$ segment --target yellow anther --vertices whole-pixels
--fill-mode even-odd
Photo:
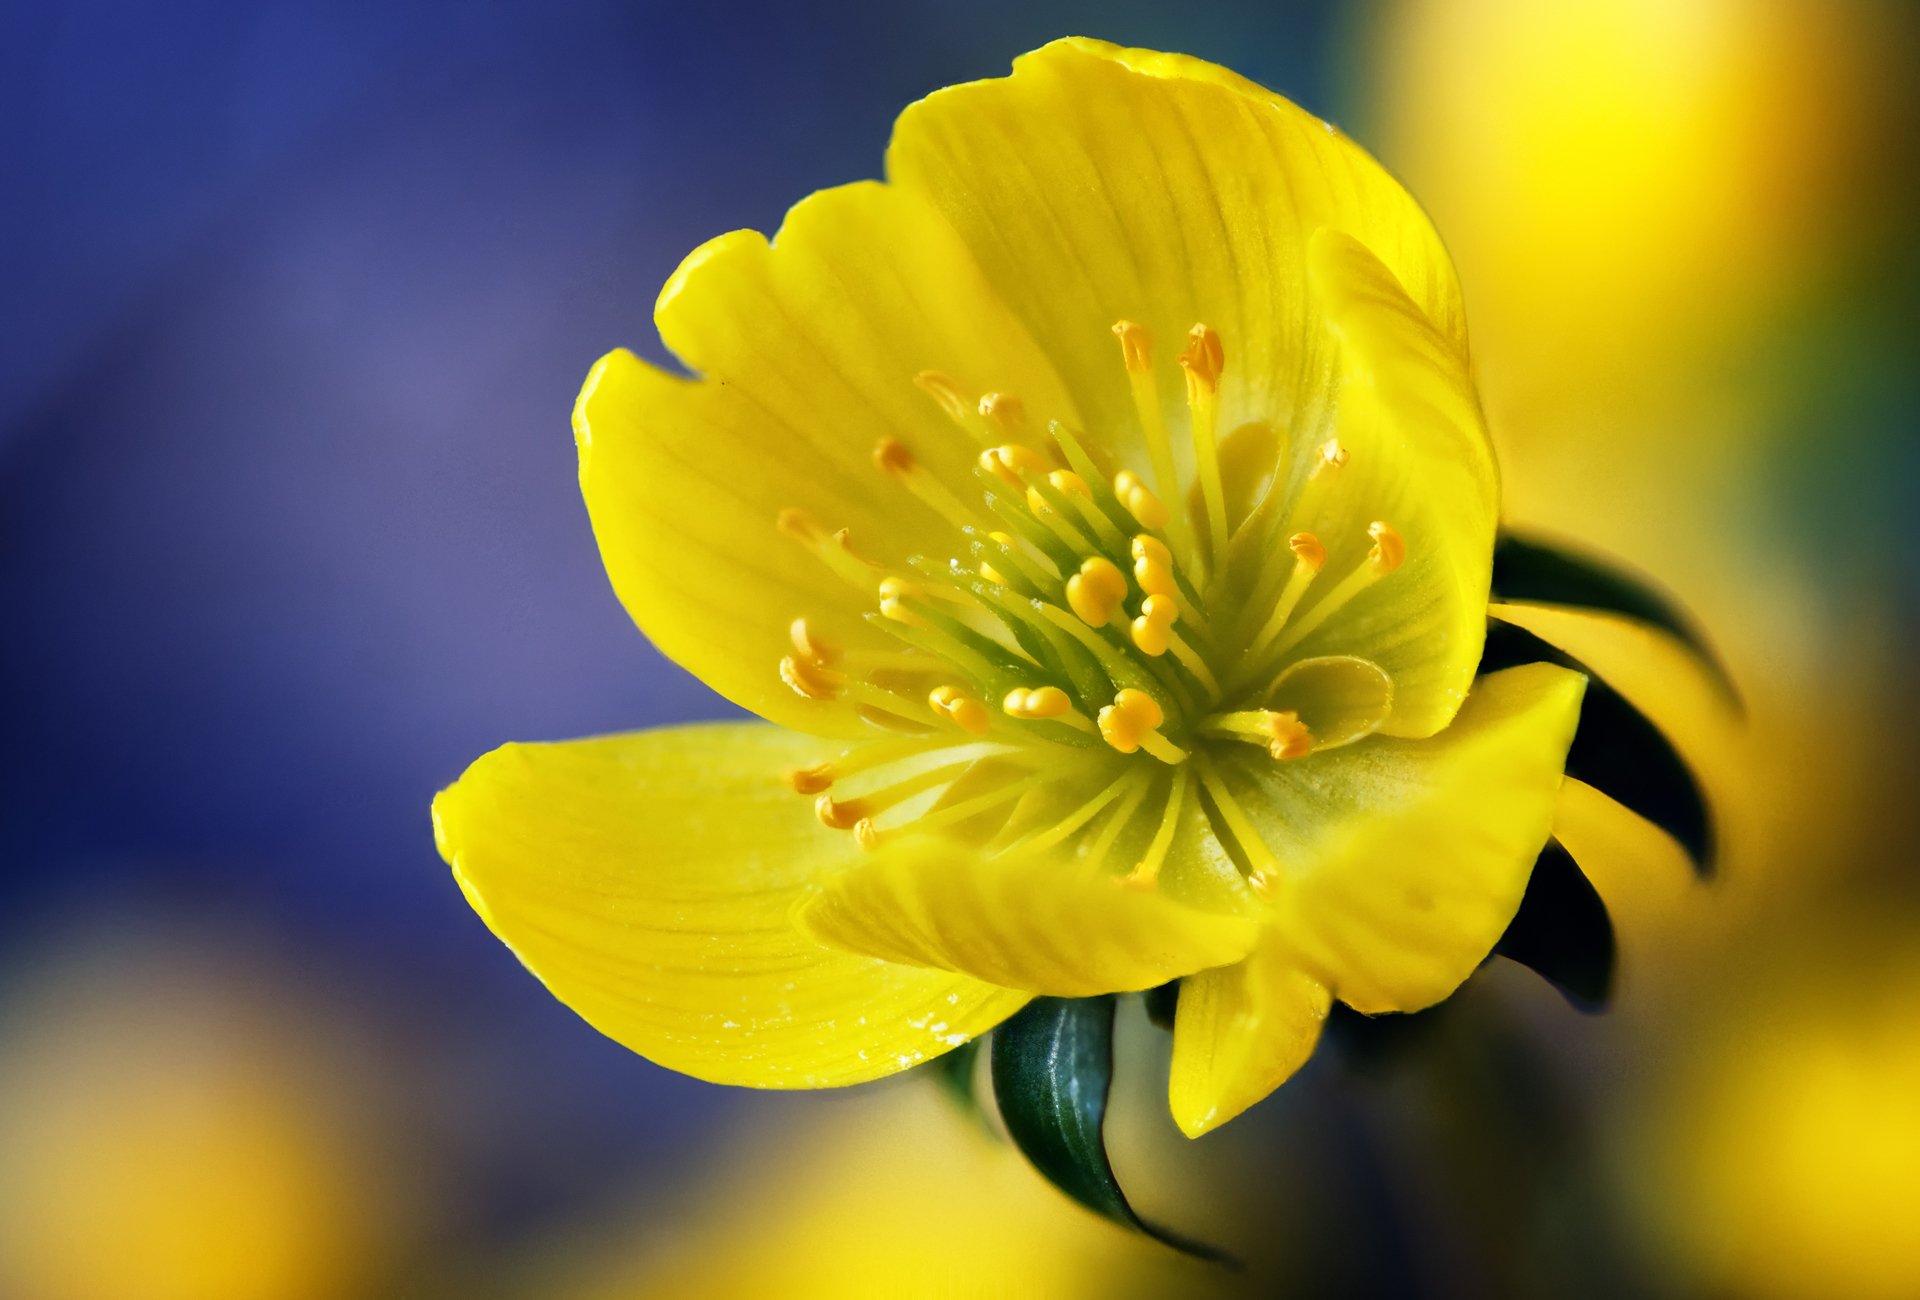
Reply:
[[[871,810],[859,799],[836,801],[830,793],[819,794],[814,806],[816,816],[822,824],[832,829],[841,830],[854,829],[857,823],[867,819]]]
[[[1077,474],[1068,470],[1054,470],[1047,475],[1048,482],[1056,491],[1064,495],[1076,496],[1087,501],[1093,501],[1093,495],[1087,483]]]
[[[1177,605],[1170,596],[1156,594],[1149,596],[1143,601],[1140,614],[1132,620],[1130,631],[1133,643],[1142,652],[1153,658],[1166,653],[1172,642],[1172,628],[1178,617]]]
[[[1104,627],[1113,620],[1128,592],[1126,578],[1112,562],[1102,557],[1089,557],[1066,583],[1066,593],[1069,606],[1082,621],[1091,627]]]
[[[840,647],[814,634],[809,627],[806,618],[794,619],[790,626],[790,640],[799,656],[819,666],[829,666],[839,662],[842,656]]]
[[[824,531],[818,523],[808,512],[796,507],[787,507],[779,511],[776,517],[776,526],[780,532],[796,540],[809,544],[815,544],[824,536]]]
[[[916,375],[913,382],[937,401],[953,420],[964,422],[969,414],[969,403],[962,393],[957,382],[950,376],[938,370],[926,370]]]
[[[1134,561],[1133,569],[1136,581],[1146,594],[1172,597],[1178,594],[1170,549],[1157,539],[1146,535],[1139,535],[1132,540],[1131,551]]]
[[[1307,571],[1316,573],[1325,565],[1326,555],[1324,544],[1312,532],[1298,532],[1289,537],[1287,545],[1296,558],[1297,563]]]
[[[1085,481],[1078,474],[1065,470],[1053,470],[1046,475],[1047,482],[1056,492],[1064,496],[1076,496],[1087,501],[1092,502],[1092,493]],[[1038,517],[1051,511],[1052,503],[1035,488],[1029,488],[1026,499],[1030,510]]]
[[[1317,448],[1315,462],[1309,475],[1310,478],[1318,478],[1324,473],[1331,473],[1341,469],[1349,462],[1350,456],[1348,450],[1341,446],[1337,438],[1332,438]]]
[[[882,580],[879,586],[879,609],[883,616],[896,621],[918,626],[925,624],[925,620],[907,606],[906,601],[922,599],[925,593],[912,583],[900,578],[891,576]]]
[[[1003,710],[1011,716],[1024,719],[1058,719],[1072,710],[1072,702],[1064,691],[1054,686],[1043,686],[1038,688],[1017,688],[1007,693],[1003,701]]]
[[[1138,689],[1128,688],[1120,691],[1112,704],[1104,707],[1099,712],[1097,722],[1101,735],[1110,746],[1123,753],[1132,753],[1140,749],[1148,734],[1155,732],[1164,720],[1164,711],[1152,696]]]
[[[1133,471],[1123,469],[1116,474],[1114,481],[1115,495],[1123,506],[1131,513],[1141,526],[1150,529],[1160,529],[1168,523],[1169,513],[1165,505]]]
[[[1126,369],[1131,373],[1145,373],[1151,370],[1151,334],[1146,328],[1131,321],[1121,320],[1112,325],[1112,330],[1119,340]]]
[[[903,478],[914,470],[916,462],[911,452],[902,442],[892,437],[884,437],[874,447],[872,457],[877,468],[897,478]]]
[[[984,450],[979,457],[979,465],[1013,487],[1022,487],[1022,472],[1039,474],[1045,472],[1047,464],[1043,456],[1030,448],[1016,444],[1005,444]]]
[[[1310,731],[1293,711],[1269,712],[1269,754],[1276,760],[1289,760],[1305,757],[1313,748],[1313,739]]]
[[[1187,376],[1190,400],[1196,400],[1200,392],[1211,394],[1217,392],[1220,377],[1224,367],[1224,349],[1219,335],[1204,324],[1196,323],[1189,332],[1187,351],[1181,353],[1178,359]]]
[[[870,818],[863,818],[853,826],[853,833],[856,843],[861,850],[871,852],[880,846],[880,832]]]
[[[840,674],[822,665],[792,656],[785,656],[778,662],[779,673],[783,682],[801,696],[818,700],[831,700],[840,697],[844,680]]]
[[[854,561],[868,569],[877,570],[885,567],[859,553],[852,545],[850,529],[843,527],[833,532],[827,539],[827,545],[840,554]]]
[[[983,735],[991,728],[991,714],[984,703],[952,685],[943,685],[934,688],[928,695],[929,706],[936,714],[946,718],[970,734]]]
[[[1016,432],[1025,425],[1025,412],[1024,405],[1019,398],[1010,394],[991,392],[981,396],[978,406],[979,413],[996,423],[1007,432]]]
[[[823,764],[810,768],[794,769],[788,773],[790,783],[796,792],[803,795],[813,795],[829,789],[834,782],[836,774],[831,764]]]
[[[1275,761],[1305,757],[1313,748],[1313,736],[1295,712],[1261,709],[1220,714],[1202,720],[1198,728],[1205,734],[1239,740],[1265,747]]]
[[[989,561],[982,559],[978,562],[977,570],[982,578],[1004,587],[1013,586],[1006,576]],[[986,535],[1007,550],[1012,551],[1016,544],[1011,536],[1003,532],[995,531]]]
[[[1375,521],[1369,525],[1367,532],[1374,544],[1368,552],[1368,564],[1373,573],[1383,576],[1394,572],[1404,561],[1406,549],[1404,539],[1392,526],[1383,521]]]

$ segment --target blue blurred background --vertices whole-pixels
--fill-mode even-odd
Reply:
[[[871,1103],[730,1093],[661,1071],[590,1032],[520,969],[467,910],[432,847],[426,803],[476,755],[507,739],[556,738],[720,715],[726,707],[644,644],[609,593],[577,493],[567,411],[589,363],[616,343],[659,357],[651,301],[684,252],[724,228],[770,228],[801,194],[876,172],[892,115],[935,86],[992,74],[1049,37],[1076,32],[1214,58],[1345,124],[1425,197],[1461,259],[1516,517],[1555,520],[1669,576],[1715,625],[1755,699],[1754,731],[1724,744],[1734,880],[1778,881],[1766,818],[1741,831],[1739,810],[1785,791],[1845,790],[1855,840],[1880,845],[1845,907],[1910,916],[1896,788],[1912,778],[1904,652],[1913,625],[1912,116],[1911,23],[1900,5],[1573,4],[1563,24],[1519,3],[1199,6],[1132,3],[780,4],[52,3],[0,7],[0,1003],[11,1059],[0,1074],[0,1291],[27,1300],[575,1293],[555,1278],[582,1255],[618,1254],[716,1178],[714,1155],[750,1128],[765,1151]],[[1805,888],[1754,884],[1707,940],[1678,922],[1672,896],[1601,878],[1633,953],[1695,943],[1703,986],[1753,948],[1775,896],[1804,902]],[[1663,1000],[1602,1030],[1518,996],[1587,1077],[1656,1074],[1673,1058]],[[1656,1224],[1646,1250],[1676,1291],[1719,1264]],[[1820,710],[1806,760],[1749,783],[1738,763],[1808,735],[1800,708]],[[138,1271],[103,1260],[175,1214]],[[662,1272],[643,1260],[605,1295],[650,1293]],[[895,1138],[921,1144],[940,1117],[917,1115]],[[1803,817],[1803,841],[1860,857]]]

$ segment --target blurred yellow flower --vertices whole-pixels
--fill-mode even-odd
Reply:
[[[133,943],[117,932],[106,945],[78,946],[54,962],[18,970],[0,1028],[9,1047],[0,1066],[0,1294],[25,1300],[323,1300],[359,1293],[380,1264],[394,1175],[386,1166],[377,1174],[354,1089],[287,987],[275,984],[264,970]]]
[[[700,726],[494,751],[435,801],[438,843],[477,912],[549,987],[602,1031],[666,1066],[715,1081],[767,1087],[822,1087],[876,1079],[984,1033],[1036,995],[1079,997],[1181,984],[1170,1101],[1184,1131],[1202,1134],[1261,1098],[1303,1062],[1335,997],[1367,1013],[1417,1010],[1447,997],[1486,956],[1513,916],[1550,823],[1585,684],[1581,674],[1538,662],[1479,678],[1499,494],[1451,265],[1419,207],[1376,163],[1330,126],[1226,70],[1191,59],[1065,39],[1017,61],[1012,77],[948,88],[905,110],[888,151],[888,180],[823,191],[795,206],[775,238],[735,231],[696,249],[661,292],[655,321],[692,380],[615,351],[592,369],[574,414],[583,489],[614,588],[660,649],[772,725]]]

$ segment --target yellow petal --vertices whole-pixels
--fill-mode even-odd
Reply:
[[[752,230],[723,235],[691,253],[663,290],[655,314],[664,340],[702,379],[673,376],[620,350],[603,359],[589,376],[574,413],[582,484],[604,563],[628,612],[660,649],[733,701],[785,726],[843,735],[860,728],[849,707],[802,698],[783,684],[777,668],[793,618],[806,616],[820,636],[850,647],[897,648],[861,620],[874,607],[879,571],[863,586],[839,578],[811,551],[775,528],[781,511],[796,507],[828,534],[844,527],[860,556],[896,567],[910,554],[952,555],[960,548],[956,525],[876,466],[873,452],[884,437],[899,441],[918,465],[975,503],[970,467],[981,446],[913,382],[922,370],[948,372],[974,400],[987,389],[1014,393],[1039,417],[1077,418],[1044,357],[988,289],[966,248],[924,200],[868,182],[813,195],[795,207],[772,242]]]
[[[1372,738],[1332,753],[1286,764],[1233,758],[1236,793],[1282,868],[1274,893],[1275,942],[1286,943],[1294,959],[1342,1000],[1364,1012],[1415,1011],[1444,999],[1482,962],[1516,911],[1534,859],[1548,836],[1568,745],[1577,722],[1585,677],[1551,665],[1530,664],[1482,677],[1449,729],[1426,741]]]
[[[1248,951],[1258,932],[1257,922],[1245,916],[1206,911],[1175,901],[1159,890],[1125,885],[1117,874],[1089,869],[1065,855],[1013,851],[991,858],[950,842],[928,837],[877,853],[872,859],[830,879],[802,913],[803,926],[823,942],[894,961],[965,972],[989,983],[1055,996],[1075,997],[1150,988],[1195,971],[1236,961]]]
[[[1190,326],[1202,321],[1220,334],[1228,357],[1218,399],[1223,428],[1258,419],[1290,433],[1309,426],[1324,409],[1334,343],[1312,312],[1307,283],[1307,239],[1322,225],[1347,231],[1378,253],[1441,331],[1464,351],[1464,318],[1452,267],[1424,214],[1396,182],[1352,141],[1279,96],[1204,61],[1067,38],[1017,60],[1011,76],[943,89],[905,110],[888,152],[888,177],[899,186],[929,195],[964,238],[1002,298],[1055,360],[1092,436],[1123,452],[1136,469],[1148,464],[1110,326],[1124,318],[1147,326],[1156,341],[1161,396],[1170,416],[1179,419],[1183,386],[1172,360]]]
[[[1201,973],[1181,982],[1174,1036],[1169,1096],[1173,1117],[1188,1137],[1197,1137],[1230,1120],[1287,1080],[1311,1055],[1330,1007],[1330,991],[1292,960],[1281,943],[1268,942],[1239,964]]]
[[[1320,527],[1335,574],[1367,562],[1369,521],[1386,521],[1404,541],[1404,561],[1353,598],[1294,650],[1297,655],[1350,654],[1378,663],[1393,679],[1393,709],[1381,730],[1385,735],[1429,736],[1448,723],[1472,683],[1484,640],[1498,500],[1496,470],[1465,352],[1430,320],[1377,255],[1347,235],[1325,229],[1312,242],[1312,279],[1330,328],[1341,340],[1339,413],[1334,429],[1349,458],[1320,496]]]
[[[434,802],[435,836],[468,897],[488,925],[552,991],[602,1032],[665,1067],[717,1082],[776,1088],[826,1087],[889,1075],[985,1031],[1022,1005],[1026,996],[945,972],[897,965],[818,946],[793,925],[791,910],[812,879],[855,851],[847,835],[826,830],[787,783],[787,772],[821,758],[819,743],[762,725],[689,727],[548,745],[510,745],[484,756]]]

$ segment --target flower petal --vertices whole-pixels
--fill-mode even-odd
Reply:
[[[1330,1007],[1330,991],[1293,961],[1282,944],[1269,942],[1257,947],[1247,959],[1235,965],[1201,973],[1182,981],[1175,1026],[1169,1094],[1172,1113],[1184,1134],[1195,1138],[1230,1120],[1285,1082],[1311,1055]]]
[[[1382,734],[1413,737],[1429,736],[1447,724],[1472,685],[1484,638],[1498,506],[1497,474],[1466,355],[1430,321],[1379,257],[1349,236],[1325,229],[1312,241],[1312,278],[1330,328],[1341,339],[1339,408],[1335,431],[1349,458],[1318,499],[1319,516],[1345,524],[1338,535],[1323,534],[1335,574],[1367,562],[1369,521],[1390,523],[1404,541],[1404,561],[1372,583],[1300,643],[1294,654],[1355,654],[1385,668],[1394,683],[1393,707]]]
[[[955,525],[875,466],[874,451],[883,438],[897,439],[929,473],[975,502],[970,467],[980,448],[914,380],[925,369],[949,373],[971,399],[988,389],[1009,391],[1070,422],[1076,414],[1044,356],[988,288],[970,254],[939,214],[918,197],[873,182],[815,193],[792,209],[773,241],[749,230],[720,236],[689,255],[663,290],[655,314],[664,342],[704,378],[688,381],[618,351],[594,367],[575,410],[582,483],[607,572],[633,618],[663,651],[735,702],[796,729],[844,734],[860,726],[846,705],[804,699],[783,685],[777,670],[792,619],[806,615],[828,639],[857,647],[886,641],[863,624],[881,573],[867,587],[838,578],[816,554],[775,528],[781,511],[798,507],[828,534],[846,527],[854,550],[877,563],[896,566],[911,554],[951,555],[959,548]]]
[[[792,908],[811,880],[853,850],[847,838],[819,825],[787,784],[785,772],[821,757],[815,741],[756,724],[680,728],[547,745],[508,745],[481,758],[434,803],[435,836],[468,897],[488,925],[552,991],[602,1032],[664,1066],[711,1081],[771,1088],[826,1087],[889,1075],[987,1030],[1025,1003],[1026,996],[950,973],[897,965],[818,946],[792,924]]]
[[[948,841],[926,837],[877,853],[869,860],[829,879],[801,914],[802,925],[822,942],[892,960],[964,972],[991,983],[1051,996],[1078,997],[1150,988],[1195,971],[1236,961],[1247,953],[1258,933],[1258,922],[1247,916],[1206,911],[1175,901],[1158,889],[1129,887],[1115,874],[1090,868],[1064,855],[1012,851],[988,858]]]
[[[1162,401],[1176,418],[1182,386],[1172,356],[1191,325],[1203,321],[1220,334],[1228,356],[1219,396],[1223,427],[1260,419],[1298,436],[1323,418],[1335,343],[1319,323],[1308,289],[1307,240],[1322,225],[1349,232],[1379,255],[1431,320],[1465,352],[1464,318],[1454,272],[1426,217],[1403,189],[1356,144],[1281,97],[1204,61],[1075,38],[1055,42],[1016,61],[1011,76],[946,88],[909,107],[898,120],[888,154],[888,175],[895,184],[928,195],[965,239],[1003,300],[1051,354],[1093,436],[1144,466],[1141,437],[1110,326],[1124,318],[1146,325],[1160,344]]]
[[[1287,764],[1237,758],[1230,767],[1243,805],[1281,867],[1274,900],[1275,938],[1301,966],[1351,1006],[1368,1013],[1420,1010],[1448,996],[1488,954],[1518,907],[1531,866],[1548,836],[1565,755],[1577,721],[1585,677],[1554,666],[1535,663],[1482,677],[1449,729],[1424,742],[1377,738]]]

